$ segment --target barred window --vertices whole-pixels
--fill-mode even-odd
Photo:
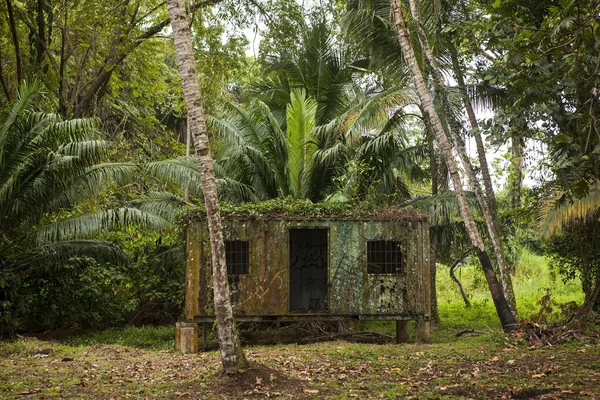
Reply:
[[[403,272],[404,265],[401,241],[372,240],[367,242],[367,256],[368,274],[398,274]]]
[[[234,241],[225,241],[225,252],[227,269],[228,275],[243,275],[249,273],[249,241],[240,241],[236,240]]]

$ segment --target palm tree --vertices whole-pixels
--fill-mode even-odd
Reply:
[[[222,119],[210,118],[208,124],[216,129],[222,141],[217,157],[222,161],[223,170],[227,176],[252,188],[258,200],[264,200],[287,196],[308,198],[314,201],[321,200],[333,186],[333,179],[345,162],[344,149],[336,136],[335,124],[316,127],[317,104],[313,99],[307,96],[304,90],[294,89],[285,110],[285,118],[278,118],[264,102],[255,99],[247,109],[231,103],[226,104],[227,117]]]
[[[485,194],[476,175],[473,166],[465,148],[464,140],[460,135],[462,128],[458,118],[450,113],[453,108],[450,100],[450,96],[442,74],[442,68],[434,55],[427,35],[424,28],[424,23],[415,0],[409,0],[410,9],[421,48],[431,72],[435,90],[439,92],[438,97],[441,105],[439,114],[444,116],[446,129],[461,160],[464,170],[480,204],[490,239],[494,248],[503,290],[512,312],[516,314],[516,302],[511,279],[506,262],[502,245],[498,232],[496,211],[494,194],[482,140],[481,136],[477,130],[477,122],[467,96],[463,92],[463,97],[474,132],[486,190]],[[464,85],[462,77],[462,70],[454,68],[457,78]],[[453,59],[455,66],[457,60]]]
[[[350,52],[349,48],[336,41],[326,21],[321,21],[316,23],[302,35],[300,52],[296,54],[282,54],[271,57],[265,71],[267,77],[253,86],[251,94],[258,97],[270,107],[278,117],[285,112],[286,107],[291,101],[291,96],[294,89],[303,89],[308,97],[312,98],[316,105],[315,120],[317,125],[323,125],[338,117],[346,111],[353,97],[354,77],[358,72],[364,72],[364,60],[358,58]]]
[[[302,51],[297,54],[287,54],[276,58],[268,68],[268,78],[253,87],[255,98],[246,106],[230,103],[224,103],[221,118],[208,117],[208,125],[218,134],[215,148],[214,161],[220,200],[236,203],[251,201],[258,201],[287,196],[307,198],[313,201],[321,201],[335,192],[342,195],[335,198],[347,200],[350,195],[364,196],[367,186],[401,201],[409,197],[406,180],[423,176],[419,163],[424,154],[422,145],[410,145],[404,126],[407,117],[397,105],[416,103],[415,95],[400,84],[384,90],[375,85],[367,89],[355,82],[357,73],[364,72],[361,61],[352,61],[351,53],[337,46],[325,24],[319,22],[304,37]],[[148,164],[150,174],[197,195],[200,191],[197,166],[191,157],[177,158]],[[354,167],[350,171],[347,166],[350,161]],[[358,193],[349,187],[361,188]]]
[[[4,297],[15,299],[18,295],[20,279],[44,266],[60,267],[62,263],[76,256],[90,256],[101,262],[123,263],[127,258],[120,248],[110,243],[89,239],[102,231],[118,224],[136,221],[164,228],[168,222],[158,217],[153,217],[142,211],[125,208],[59,219],[51,223],[41,223],[47,216],[60,210],[67,209],[97,194],[107,183],[126,179],[138,168],[133,164],[103,162],[107,156],[108,143],[98,139],[97,121],[93,119],[78,119],[64,120],[56,114],[43,111],[44,99],[40,84],[34,83],[22,83],[16,99],[0,111],[0,284]]]
[[[219,119],[211,118],[208,123],[218,132],[222,140],[217,157],[225,175],[232,180],[253,188],[258,199],[263,200],[288,196],[299,198],[307,198],[314,202],[322,201],[334,192],[341,191],[345,198],[351,195],[360,197],[365,195],[366,185],[385,195],[395,195],[400,201],[409,197],[406,179],[422,175],[418,165],[423,156],[423,146],[409,144],[402,126],[405,115],[397,110],[389,117],[390,103],[399,101],[404,95],[398,88],[373,94],[358,93],[346,112],[323,125],[316,126],[317,102],[306,95],[303,89],[292,89],[291,102],[286,105],[285,119],[277,117],[267,104],[259,100],[254,101],[246,108],[230,103],[226,105],[226,118]],[[352,186],[363,188],[352,194],[338,184],[340,179],[347,182],[358,179],[359,183],[353,182]],[[359,176],[349,176],[356,172],[347,169],[350,162],[360,170]]]
[[[136,170],[136,165],[125,163],[102,163],[109,143],[98,140],[97,121],[92,119],[81,119],[63,120],[58,115],[42,111],[39,106],[43,100],[41,87],[36,83],[24,83],[19,90],[18,99],[1,111],[0,150],[0,230],[3,246],[27,242],[34,236],[30,228],[23,231],[24,226],[37,226],[44,215],[74,205],[96,193],[109,182],[115,179],[126,179]],[[86,222],[78,225],[71,223],[72,231],[46,236],[38,236],[37,245],[47,245],[55,239],[61,239],[86,236],[82,232],[97,231],[98,227],[90,223],[91,217]],[[96,221],[100,223],[109,217],[105,215]],[[114,215],[125,212],[113,211]]]
[[[444,141],[449,145],[448,133],[457,132],[450,136],[460,156],[471,183],[481,203],[486,221],[490,221],[490,235],[493,241],[499,263],[503,265],[500,246],[495,233],[494,225],[483,196],[482,196],[469,159],[461,149],[462,139],[458,135],[456,127],[459,120],[451,111],[455,108],[449,100],[448,91],[439,75],[440,67],[431,50],[428,39],[423,28],[423,22],[414,1],[410,1],[413,20],[407,21],[398,1],[368,0],[359,0],[348,14],[345,25],[349,35],[358,42],[371,57],[371,64],[386,72],[391,68],[396,71],[396,75],[400,80],[410,76],[420,99],[420,106],[427,118],[428,128],[435,134],[437,145],[445,159],[454,184],[454,189],[463,206],[463,213],[467,229],[471,232],[471,237],[478,246],[483,244],[473,225],[466,220],[470,219],[467,204],[460,192],[462,188],[457,187],[458,175],[452,176],[456,164],[452,155],[447,153]],[[428,78],[433,78],[435,97],[430,94],[426,82]],[[418,35],[408,35],[408,24],[413,31]],[[442,104],[436,111],[434,101]],[[417,57],[414,49],[422,50]],[[423,71],[430,72],[432,76],[425,76]],[[431,100],[431,108],[427,109],[429,105],[427,100]],[[487,253],[482,255],[484,259],[489,257]],[[407,28],[402,30],[401,22]],[[446,140],[440,134],[442,129]],[[431,112],[437,113],[432,118]],[[493,279],[491,285],[495,287]],[[440,125],[435,125],[439,121]]]
[[[209,145],[206,123],[195,64],[191,36],[183,0],[168,0],[168,7],[173,29],[173,36],[190,126],[190,130],[193,141],[206,208],[207,220],[210,233],[210,241],[212,264],[213,268],[212,273],[213,292],[216,322],[224,371],[229,374],[238,373],[247,363],[236,332],[227,277],[227,270],[225,260],[225,250],[218,195],[212,157]]]

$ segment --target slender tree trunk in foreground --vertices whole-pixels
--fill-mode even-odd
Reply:
[[[168,8],[173,30],[173,35],[188,114],[188,122],[190,126],[196,156],[200,172],[200,178],[203,189],[209,230],[212,262],[213,269],[212,276],[215,312],[222,364],[226,373],[234,374],[244,367],[247,363],[236,334],[228,284],[223,235],[216,184],[213,168],[213,162],[210,151],[203,107],[194,60],[190,29],[188,24],[183,0],[168,0]]]
[[[450,144],[440,118],[434,106],[432,98],[426,85],[410,42],[406,21],[399,0],[390,0],[395,24],[397,38],[401,46],[402,54],[408,68],[423,108],[431,124],[437,142],[446,161],[458,201],[461,214],[470,239],[482,266],[501,324],[505,330],[509,330],[516,326],[516,321],[509,307],[500,284],[497,279],[483,241],[475,224],[474,218],[468,205],[456,162],[455,162]]]
[[[483,191],[474,171],[471,161],[468,155],[462,138],[459,133],[461,129],[448,121],[447,126],[449,135],[453,140],[468,179],[472,186],[482,210],[483,215],[492,245],[495,251],[502,288],[510,308],[515,316],[517,311],[513,287],[500,238],[498,233],[494,202],[494,208],[490,207],[490,197],[494,195],[482,141],[480,134],[476,132],[482,147],[478,147],[479,158],[483,172],[487,172],[489,181],[489,188],[486,184],[487,196]],[[441,70],[433,54],[427,37],[423,29],[420,15],[415,0],[409,0],[412,15],[416,25],[417,33],[422,49],[431,68],[435,85],[441,94],[443,109],[449,109],[450,105]],[[475,116],[471,109],[471,123],[477,125]]]

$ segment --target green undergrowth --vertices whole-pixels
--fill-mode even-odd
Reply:
[[[523,249],[516,267],[516,272],[513,277],[513,283],[517,300],[517,305],[520,318],[539,320],[553,322],[569,317],[570,313],[577,305],[581,305],[585,299],[579,280],[572,280],[566,281],[556,272],[550,269],[546,258]],[[461,281],[472,307],[466,308],[461,296],[457,284],[451,280],[448,267],[438,264],[437,283],[438,305],[441,329],[498,329],[500,325],[496,313],[483,273],[479,265],[474,263],[460,268],[455,274]]]
[[[73,346],[87,346],[95,344],[110,344],[154,350],[166,350],[174,348],[175,326],[144,326],[138,327],[128,326],[121,328],[115,328],[93,333],[76,336],[67,339],[67,343]]]
[[[56,356],[73,353],[73,347],[67,344],[55,343],[49,344],[49,342],[44,342],[34,338],[21,338],[18,340],[0,341],[0,358],[19,357],[45,356],[51,353]]]
[[[438,307],[440,320],[439,326],[432,331],[432,343],[444,343],[456,340],[456,334],[463,330],[470,329],[477,330],[480,335],[476,338],[471,338],[470,341],[489,341],[501,335],[501,326],[484,277],[479,264],[473,263],[463,267],[456,272],[464,287],[471,306],[466,308],[457,285],[449,276],[449,268],[444,265],[438,265],[437,282]],[[546,258],[524,249],[520,256],[513,281],[520,318],[538,321],[555,322],[567,319],[574,307],[583,303],[584,297],[579,280],[564,281],[563,277],[550,269]],[[395,322],[380,321],[352,322],[351,327],[358,330],[372,331],[390,335],[395,335]],[[413,324],[411,323],[410,333],[414,332]]]

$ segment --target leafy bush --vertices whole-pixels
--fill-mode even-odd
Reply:
[[[74,257],[57,268],[44,267],[29,275],[20,281],[18,312],[14,327],[20,330],[30,331],[68,327],[99,328],[122,322],[125,314],[135,309],[135,302],[130,298],[131,286],[126,273],[126,267],[99,263],[88,257]]]

